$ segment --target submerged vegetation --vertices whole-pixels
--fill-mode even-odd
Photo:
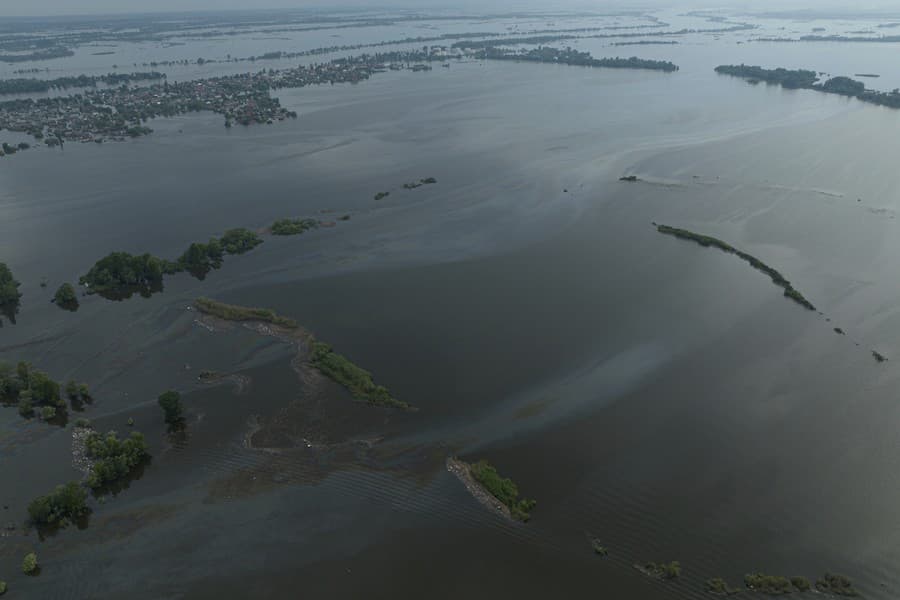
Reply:
[[[496,469],[484,459],[476,463],[469,465],[470,472],[475,481],[485,488],[488,492],[508,508],[512,517],[517,520],[525,522],[530,519],[530,512],[536,505],[536,501],[519,497],[519,491],[517,486],[511,479],[501,477]]]
[[[363,401],[376,406],[409,410],[413,407],[409,403],[394,398],[384,386],[376,385],[373,380],[371,373],[359,367],[342,355],[335,353],[330,345],[310,338],[310,363],[324,375],[348,389],[355,399]]]
[[[408,190],[415,189],[424,185],[435,184],[438,182],[434,177],[429,177],[421,179],[417,182],[411,182],[403,184],[403,188]]]
[[[252,308],[227,304],[203,297],[195,299],[194,305],[200,312],[229,321],[260,321],[294,330],[299,327],[296,321],[279,315],[270,309]]]
[[[31,522],[37,525],[61,526],[74,521],[86,514],[89,510],[86,503],[87,493],[85,489],[76,482],[70,482],[64,485],[57,486],[55,490],[48,495],[38,497],[29,504],[28,511]]]
[[[95,490],[101,488],[106,484],[126,477],[130,474],[149,457],[144,436],[139,432],[132,432],[128,438],[120,439],[115,431],[110,431],[105,436],[95,432],[90,433],[86,440],[87,456],[92,459],[93,465],[86,482],[88,486]]]
[[[374,199],[374,200],[379,201],[385,198],[390,195],[390,192],[379,192],[375,194]]]
[[[663,580],[674,580],[681,576],[681,566],[679,561],[673,561],[669,563],[661,563],[649,562],[641,564],[635,564],[634,567],[646,575]]]
[[[274,222],[270,228],[273,235],[284,236],[301,234],[307,231],[318,227],[318,222],[313,219],[281,219]]]
[[[716,67],[715,72],[743,78],[752,83],[764,82],[778,85],[791,89],[808,89],[822,92],[842,95],[856,98],[864,102],[894,108],[900,108],[900,89],[895,89],[889,92],[883,92],[865,89],[865,83],[843,76],[834,77],[818,84],[819,78],[815,71],[805,70],[790,70],[782,68],[770,69],[740,64],[742,65],[723,65]]]
[[[723,578],[713,578],[708,580],[707,579],[705,586],[707,591],[719,595],[726,595],[724,596],[740,593],[740,588],[731,588]]]
[[[719,239],[664,225],[657,225],[657,230],[661,233],[674,236],[681,239],[691,240],[705,247],[715,247],[727,253],[733,254],[744,260],[756,269],[768,275],[774,284],[782,288],[785,296],[809,310],[815,310],[814,305],[807,300],[800,292],[796,290],[788,280],[776,270],[750,255],[735,248]]]

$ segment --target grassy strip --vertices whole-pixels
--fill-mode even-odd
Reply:
[[[470,471],[474,479],[509,509],[512,517],[523,522],[530,520],[530,512],[536,505],[536,500],[520,499],[518,488],[512,480],[500,476],[496,469],[485,460],[470,465]]]
[[[204,297],[195,299],[194,305],[200,312],[229,321],[261,321],[290,329],[295,329],[299,327],[296,321],[280,315],[269,309],[243,307],[220,302]]]
[[[311,339],[310,345],[311,355],[310,363],[324,375],[348,389],[355,399],[363,401],[376,406],[396,408],[408,410],[413,408],[409,403],[394,398],[386,388],[375,384],[370,373],[356,365],[342,355],[335,353],[328,344]]]
[[[705,247],[715,247],[727,253],[733,254],[744,260],[756,269],[768,275],[774,284],[784,289],[785,296],[809,310],[815,310],[815,306],[810,302],[782,275],[778,271],[762,262],[758,259],[718,239],[665,225],[657,225],[658,232],[679,238],[693,241]]]

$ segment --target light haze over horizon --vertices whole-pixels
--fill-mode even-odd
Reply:
[[[30,0],[26,3],[8,1],[0,4],[0,17],[29,16],[63,16],[87,14],[112,14],[233,10],[296,9],[310,8],[319,9],[353,8],[368,9],[376,8],[435,9],[465,10],[482,12],[520,10],[575,10],[646,9],[664,7],[703,8],[735,8],[752,12],[766,11],[811,10],[860,13],[869,10],[900,12],[900,0],[869,0],[857,3],[850,8],[843,0],[797,0],[785,2],[778,0],[698,0],[679,2],[675,0],[612,0],[608,1],[586,0],[558,0],[550,2],[537,0],[492,0],[487,3],[481,0],[352,0],[335,2],[327,0],[265,0],[251,3],[245,0],[112,0]]]

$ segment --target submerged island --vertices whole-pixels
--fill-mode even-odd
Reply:
[[[718,239],[689,231],[664,225],[657,225],[658,232],[664,234],[687,240],[693,241],[705,247],[715,247],[727,253],[735,255],[749,263],[752,267],[768,275],[774,284],[782,288],[785,296],[809,310],[815,310],[815,306],[804,297],[799,291],[795,289],[789,281],[775,269],[767,265],[758,259]]]
[[[263,323],[279,328],[268,333],[298,344],[298,357],[326,377],[339,384],[349,391],[355,400],[384,408],[394,408],[404,410],[416,410],[411,404],[393,397],[387,388],[376,384],[371,373],[358,366],[344,356],[335,352],[329,344],[316,340],[314,336],[301,328],[295,320],[281,316],[269,309],[243,307],[224,303],[202,297],[195,300],[194,305],[199,312],[220,319],[228,321],[254,323]]]
[[[837,76],[820,83],[818,74],[814,71],[801,69],[791,70],[782,68],[770,69],[740,64],[742,65],[722,65],[715,68],[717,73],[739,77],[747,80],[751,83],[763,82],[778,85],[790,89],[805,89],[857,98],[861,101],[891,108],[900,108],[900,89],[895,89],[890,92],[882,92],[866,89],[864,83],[844,76]],[[860,76],[869,76],[869,74],[861,74]]]

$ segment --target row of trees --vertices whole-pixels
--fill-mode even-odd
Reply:
[[[87,274],[79,278],[79,283],[88,287],[89,293],[97,293],[109,299],[121,300],[129,298],[135,293],[147,297],[163,289],[163,276],[185,271],[202,280],[209,271],[220,267],[225,254],[242,254],[251,250],[263,242],[256,233],[244,228],[229,229],[221,238],[211,238],[208,243],[194,243],[174,262],[148,254],[135,255],[125,252],[114,252],[96,262]]]

